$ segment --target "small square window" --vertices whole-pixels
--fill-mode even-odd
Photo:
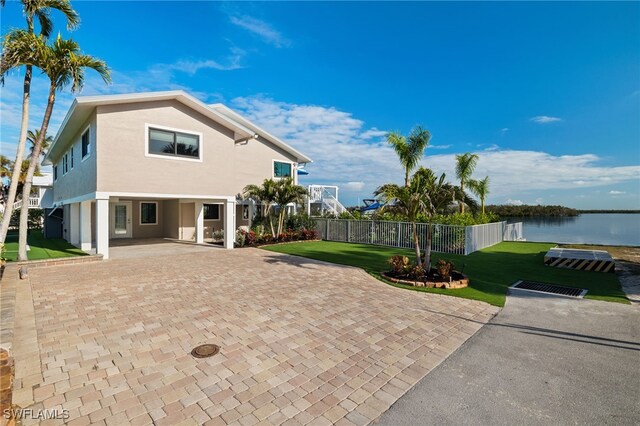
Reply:
[[[216,204],[204,204],[204,219],[207,220],[219,220],[220,218],[220,205]]]
[[[292,175],[292,164],[290,163],[282,162],[278,161],[274,161],[274,177],[278,178],[287,177],[291,177]]]
[[[140,225],[153,225],[157,224],[157,202],[140,202]]]

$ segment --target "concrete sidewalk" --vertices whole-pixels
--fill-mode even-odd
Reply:
[[[514,289],[508,297],[505,308],[489,323],[389,409],[376,423],[381,425],[452,424],[524,425],[529,424],[640,424],[640,311],[635,307],[606,302],[542,295]]]

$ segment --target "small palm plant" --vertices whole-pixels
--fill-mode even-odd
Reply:
[[[485,213],[485,200],[489,193],[489,176],[487,176],[483,179],[479,180],[471,180],[469,183],[470,190],[480,199],[481,203],[481,209],[483,216]]]
[[[257,185],[253,184],[245,186],[243,190],[243,197],[246,199],[252,199],[262,205],[262,217],[267,218],[273,238],[275,239],[277,235],[276,235],[271,213],[273,204],[275,200],[277,183],[272,179],[265,179],[261,185]]]
[[[465,183],[471,180],[471,177],[476,166],[479,158],[478,154],[467,153],[456,155],[456,173],[457,177],[460,181],[460,189],[464,194],[465,187]],[[460,201],[460,210],[463,214],[465,210],[465,203]]]
[[[287,206],[291,204],[303,204],[308,194],[306,189],[302,186],[295,184],[292,178],[288,177],[277,182],[274,202],[279,206],[278,227],[278,235],[282,234],[283,230]]]
[[[431,137],[430,132],[420,126],[416,126],[411,132],[408,138],[402,135],[398,132],[392,132],[387,135],[387,141],[392,147],[396,153],[405,171],[405,187],[409,185],[409,176],[411,172],[418,164],[423,155]]]

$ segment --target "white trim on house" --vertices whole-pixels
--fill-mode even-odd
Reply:
[[[173,160],[178,160],[196,162],[203,162],[203,155],[204,157],[203,149],[204,145],[202,132],[198,132],[191,130],[187,130],[158,125],[149,123],[145,123],[145,156],[148,157]],[[181,133],[189,135],[198,136],[198,148],[199,158],[190,158],[185,156],[169,155],[165,155],[149,153],[149,133],[150,129],[155,129],[168,131],[177,133]]]
[[[139,225],[143,226],[147,226],[149,225],[154,226],[159,224],[159,215],[158,202],[156,201],[150,201],[143,200],[139,201]],[[155,216],[155,223],[142,223],[142,204],[155,204],[156,213]]]
[[[220,103],[218,103],[209,105],[210,108],[219,112],[229,118],[235,120],[244,125],[270,142],[287,152],[294,155],[298,163],[309,163],[314,162],[309,157],[298,151],[275,136],[269,133],[260,127],[251,122],[225,105]]]

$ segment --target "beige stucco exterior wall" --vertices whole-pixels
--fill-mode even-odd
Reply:
[[[97,172],[97,191],[104,192],[163,194],[174,194],[183,196],[235,196],[248,184],[257,184],[272,176],[274,159],[282,161],[295,161],[290,155],[262,139],[252,140],[245,144],[234,144],[233,132],[176,101],[156,101],[123,105],[101,106],[97,107],[97,153],[99,164]],[[146,125],[166,127],[184,131],[203,134],[200,144],[202,161],[188,161],[171,158],[158,158],[145,155],[147,135]]]
[[[68,171],[67,175],[63,175],[62,162],[62,156],[55,158],[51,158],[53,164],[58,166],[58,177],[53,186],[53,198],[54,202],[59,202],[92,193],[96,191],[96,132],[96,114],[94,111],[80,128],[80,131],[75,134],[70,140],[56,142],[65,145],[69,144],[64,152],[68,153],[73,145],[74,151],[74,167]],[[90,154],[82,160],[81,138],[86,129],[89,128],[90,136]]]
[[[163,215],[163,228],[164,236],[166,237],[178,239],[179,237],[179,200],[164,200],[163,203],[162,213]]]
[[[180,203],[180,239],[185,240],[195,240],[196,233],[195,214],[195,203],[187,202],[183,203]]]

